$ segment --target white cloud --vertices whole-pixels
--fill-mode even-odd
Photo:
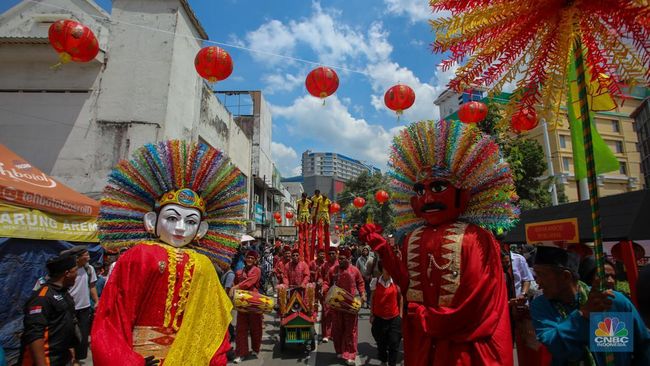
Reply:
[[[293,176],[293,172],[295,171],[298,160],[298,155],[294,149],[281,143],[271,141],[271,151],[272,159],[284,177]]]
[[[393,136],[404,126],[397,126],[388,130],[379,125],[370,124],[366,120],[353,117],[349,112],[347,107],[335,96],[327,97],[324,107],[319,99],[309,96],[298,97],[290,106],[279,106],[271,105],[273,116],[284,117],[292,122],[287,125],[289,134],[298,136],[307,132],[312,139],[324,146],[329,146],[329,151],[336,151],[357,159],[367,161],[384,169],[388,158],[389,147]]]
[[[384,0],[384,2],[387,6],[387,12],[397,15],[404,15],[408,16],[411,22],[425,21],[433,17],[432,11],[429,5],[428,1],[420,0]]]
[[[246,38],[246,46],[253,50],[252,56],[257,60],[262,62],[266,61],[272,63],[287,62],[287,60],[282,58],[270,56],[268,53],[284,55],[291,55],[296,45],[296,40],[294,32],[288,27],[278,20],[272,20],[260,26],[256,31],[247,33]]]
[[[262,79],[266,85],[263,91],[268,94],[274,94],[278,92],[289,92],[293,90],[304,82],[305,76],[303,75],[294,75],[287,73],[278,73],[274,74],[269,74],[262,77]]]

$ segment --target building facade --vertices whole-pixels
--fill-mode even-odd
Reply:
[[[635,88],[624,101],[617,99],[617,107],[614,111],[602,112],[595,112],[594,117],[594,124],[603,139],[617,158],[620,164],[619,171],[609,172],[598,176],[598,183],[599,195],[606,196],[637,190],[644,188],[644,181],[641,172],[641,156],[639,150],[639,139],[631,113],[640,106],[648,92],[648,88]],[[561,109],[557,125],[549,128],[550,158],[552,162],[556,180],[556,184],[562,184],[569,202],[579,201],[578,183],[575,179],[571,138],[566,110]],[[544,138],[541,123],[535,128],[522,134],[523,137],[537,140],[544,147]],[[497,102],[506,103],[510,95],[506,93],[501,93]],[[441,116],[452,119],[456,118],[456,111],[443,115],[441,109]],[[486,102],[487,98],[481,99]]]
[[[302,153],[302,174],[304,191],[311,196],[317,188],[324,195],[334,200],[337,196],[345,187],[346,182],[357,177],[363,172],[367,172],[371,174],[380,173],[380,169],[355,159],[350,158],[342,154],[327,152],[313,152],[309,150]]]
[[[129,157],[134,150],[147,143],[170,139],[200,141],[224,151],[247,178],[248,187],[252,187],[253,169],[251,155],[252,139],[216,97],[208,84],[195,72],[193,61],[207,35],[186,0],[113,0],[110,16],[91,0],[52,0],[47,3],[24,1],[0,15],[0,106],[0,142],[40,168],[80,192],[95,198],[100,196],[110,170],[118,161]],[[48,27],[58,19],[74,19],[90,27],[97,36],[100,44],[100,54],[89,63],[69,63],[57,69],[49,67],[57,63],[57,56],[47,40]]]
[[[643,101],[633,112],[630,117],[634,119],[639,140],[638,145],[638,149],[640,153],[641,165],[641,171],[644,178],[645,186],[646,188],[650,187],[650,97],[646,97]]]

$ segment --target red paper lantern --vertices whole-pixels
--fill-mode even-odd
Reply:
[[[280,212],[274,212],[273,217],[277,220],[281,219],[281,215]]]
[[[294,216],[293,212],[289,211],[288,211],[285,213],[285,217],[290,220],[290,218],[291,220]]]
[[[99,47],[98,42],[93,32],[87,26],[72,20],[67,19],[65,20],[59,20],[53,23],[49,28],[48,34],[49,42],[59,54],[60,63],[64,64],[70,61],[81,62],[87,62],[95,58],[99,51]]]
[[[390,109],[396,112],[399,117],[403,112],[405,110],[409,108],[414,104],[415,98],[415,94],[412,88],[406,85],[397,84],[393,86],[387,90],[384,97],[385,105]]]
[[[344,228],[346,230],[350,229],[349,228],[349,225],[345,225]]]
[[[458,112],[458,117],[462,123],[476,123],[480,122],[486,118],[488,112],[486,104],[476,101],[472,101],[461,105]]]
[[[521,110],[514,114],[511,121],[511,125],[514,131],[518,133],[530,130],[534,128],[538,125],[538,121],[536,113],[533,108],[526,108]]]
[[[224,80],[230,76],[233,70],[233,63],[231,57],[226,51],[219,47],[213,46],[209,46],[201,49],[197,54],[195,58],[195,67],[198,74],[211,83],[215,83],[219,81]]]
[[[338,76],[334,70],[328,67],[321,66],[311,71],[307,76],[305,83],[307,89],[310,94],[316,97],[323,99],[333,94],[337,89],[339,85],[339,81]]]
[[[329,211],[330,214],[335,214],[339,212],[341,207],[340,206],[338,203],[335,202],[330,204]]]
[[[366,202],[364,198],[360,197],[356,197],[353,202],[353,205],[358,208],[362,208],[365,204]]]
[[[338,231],[339,229],[339,225],[335,225],[335,230]]]
[[[380,205],[384,203],[389,199],[389,195],[386,191],[382,190],[380,190],[375,193],[375,198]]]

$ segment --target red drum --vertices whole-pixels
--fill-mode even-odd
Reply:
[[[235,309],[240,312],[255,313],[261,314],[262,313],[272,313],[274,306],[274,299],[270,297],[254,292],[238,289],[234,291],[233,301]]]
[[[353,314],[357,314],[361,308],[362,302],[360,297],[351,295],[349,292],[335,285],[329,289],[329,290],[325,300],[328,305],[335,310],[349,313]]]

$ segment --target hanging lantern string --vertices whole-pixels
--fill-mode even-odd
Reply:
[[[315,61],[275,53],[267,51],[258,50],[243,46],[215,41],[207,40],[187,34],[181,34],[153,27],[115,20],[110,18],[86,14],[89,16],[103,23],[120,24],[139,28],[151,31],[169,34],[199,41],[204,43],[242,50],[263,55],[272,56],[285,59],[312,65],[325,66],[343,71],[360,74],[365,76],[370,77],[369,73],[361,70],[353,69],[338,65],[330,65]],[[29,2],[71,12],[73,11],[64,7],[46,3],[36,0],[26,0]]]

